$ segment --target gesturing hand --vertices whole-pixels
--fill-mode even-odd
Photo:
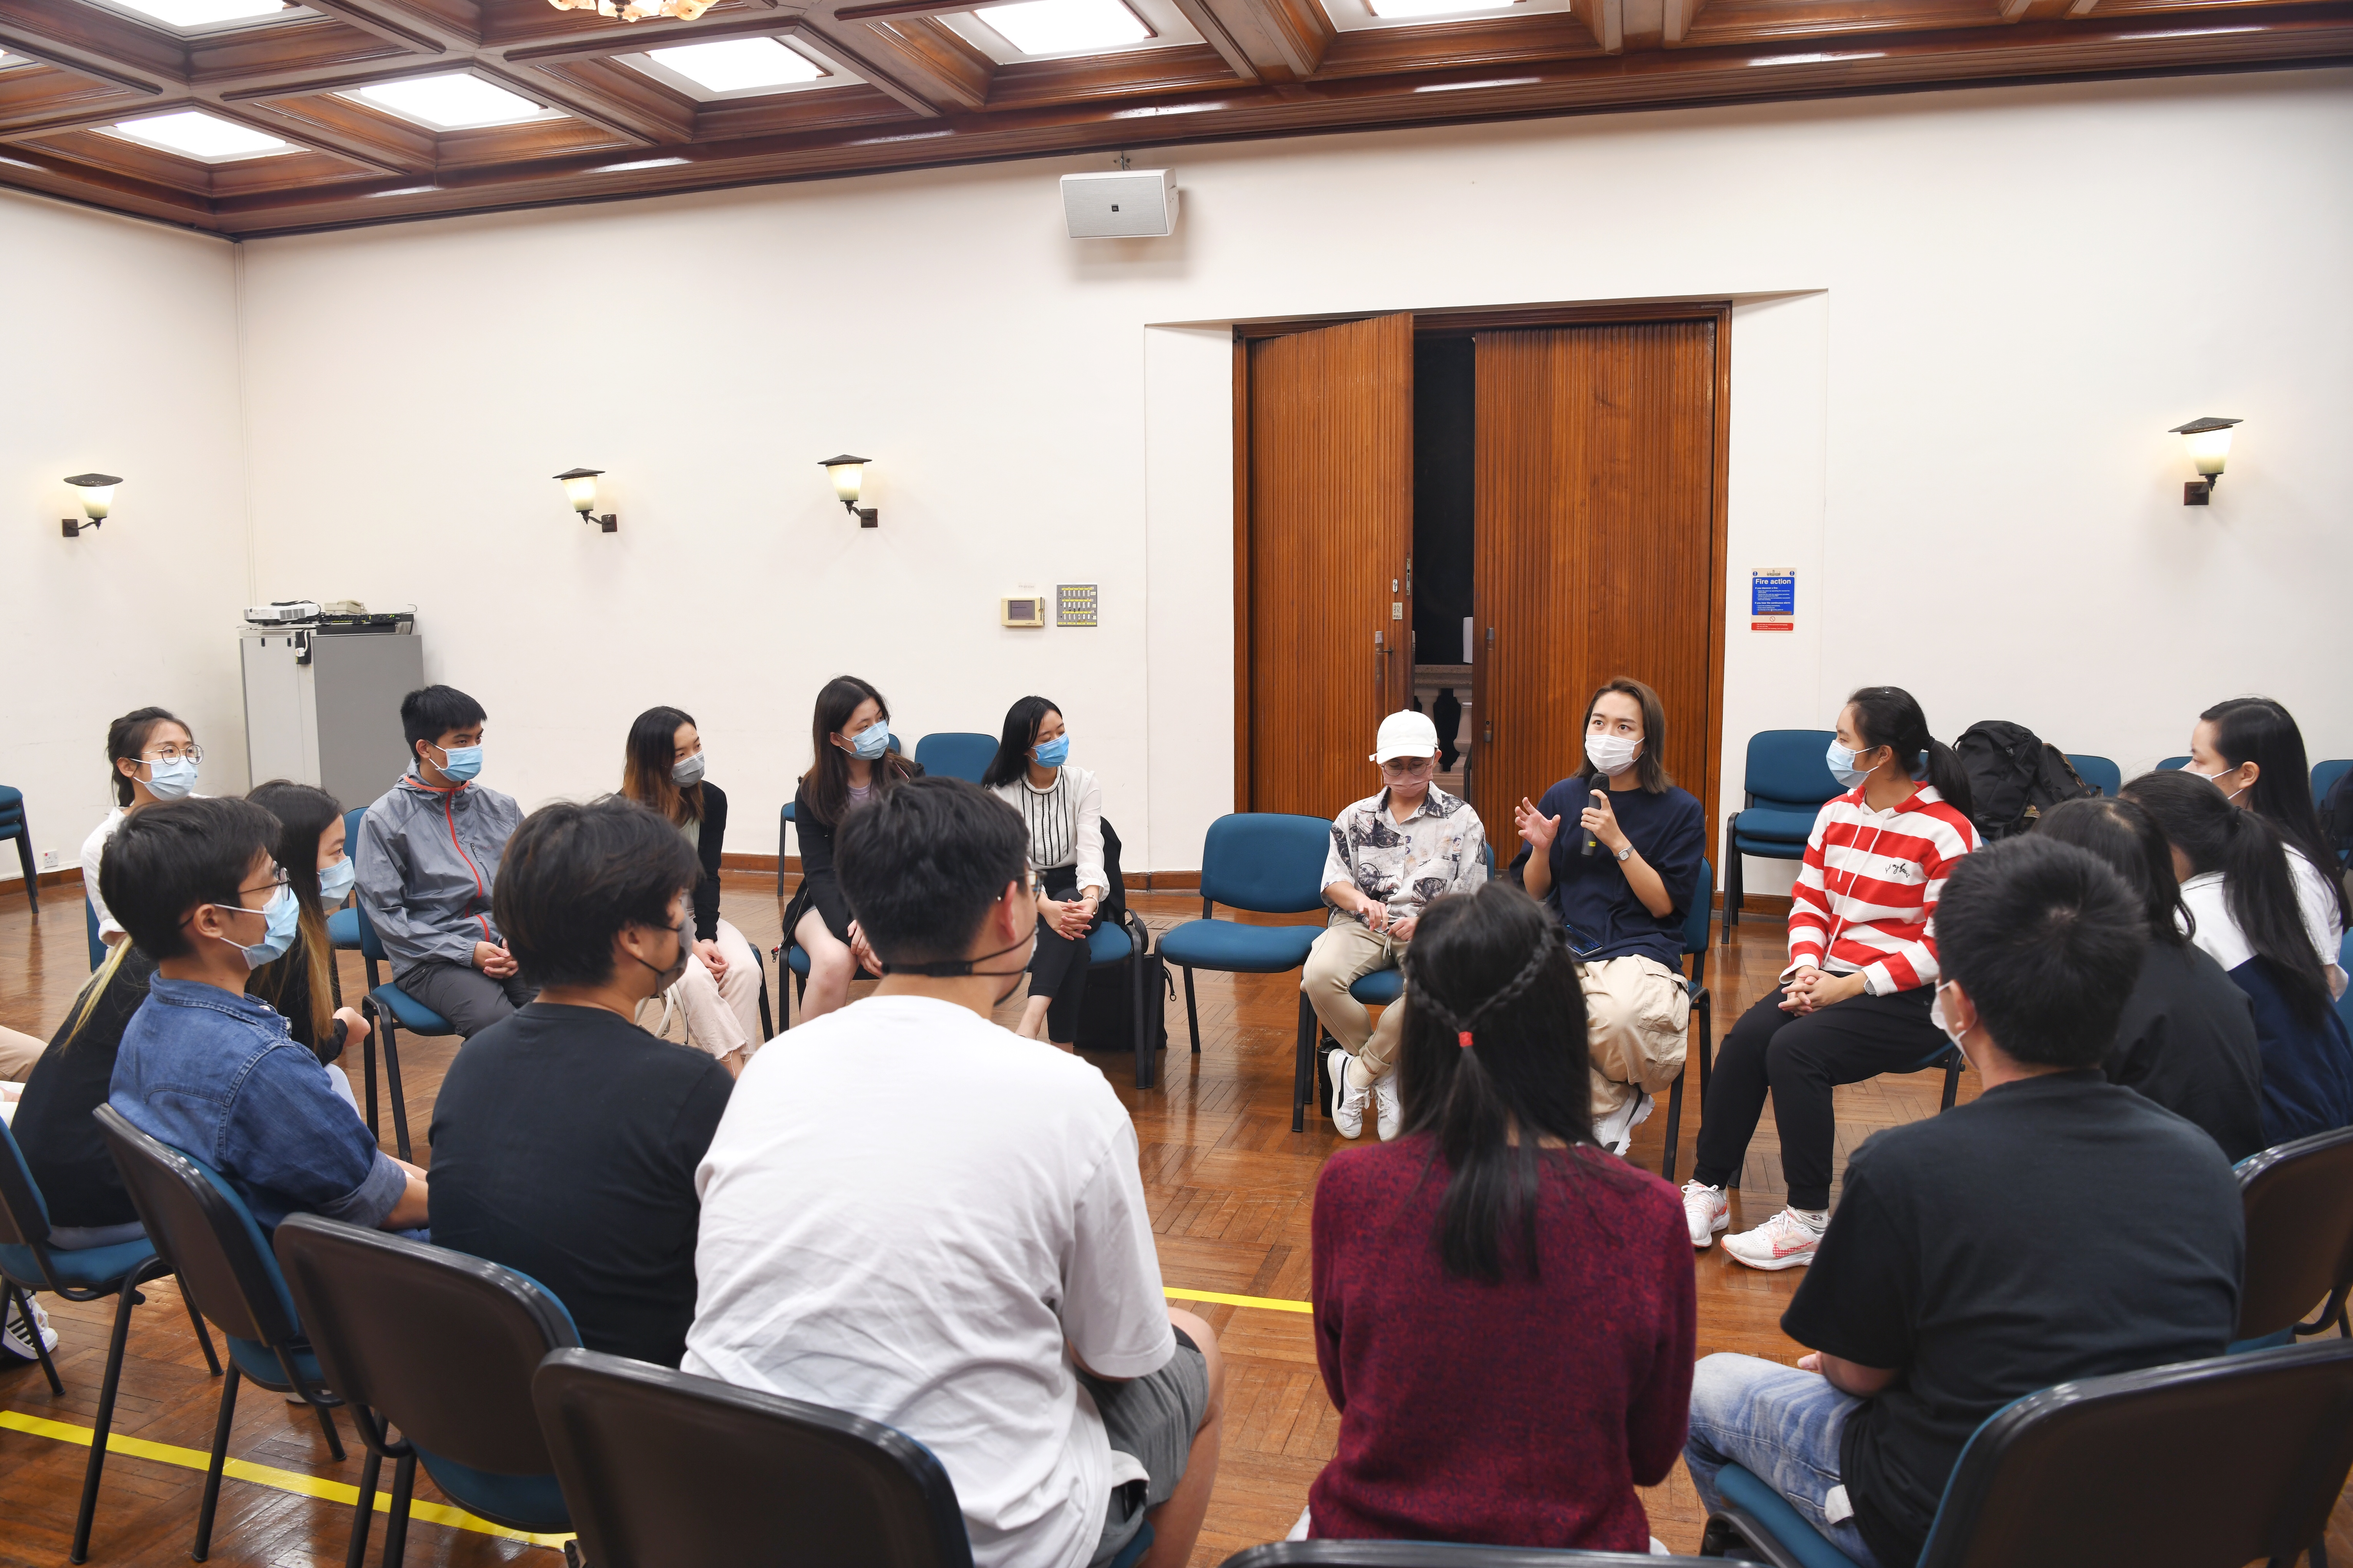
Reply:
[[[1547,853],[1557,835],[1560,825],[1559,816],[1544,816],[1535,805],[1524,797],[1514,811],[1514,825],[1519,835],[1537,855]]]

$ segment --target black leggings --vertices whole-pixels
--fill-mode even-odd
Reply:
[[[1073,1043],[1086,985],[1089,965],[1089,951],[1086,938],[1064,938],[1041,917],[1038,923],[1036,946],[1029,966],[1030,994],[1050,996],[1046,1036],[1053,1042],[1066,1045]],[[1050,868],[1038,874],[1041,890],[1058,901],[1070,901],[1077,896],[1076,867]],[[1102,922],[1100,913],[1086,928],[1090,933]]]
[[[1696,1150],[1695,1180],[1722,1187],[1738,1173],[1770,1089],[1790,1207],[1813,1212],[1828,1207],[1835,1131],[1832,1088],[1887,1073],[1914,1071],[1950,1043],[1928,1019],[1934,987],[1920,986],[1886,995],[1860,994],[1803,1016],[1780,1010],[1785,993],[1778,989],[1746,1011],[1725,1037],[1711,1075]]]

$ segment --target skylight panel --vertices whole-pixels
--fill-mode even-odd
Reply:
[[[372,84],[345,95],[441,132],[518,122],[543,117],[552,112],[531,100],[471,74],[459,72]]]
[[[823,68],[805,56],[770,37],[754,37],[649,49],[647,54],[651,60],[713,94],[744,93],[785,88],[819,79],[827,74]]]
[[[1509,9],[1513,0],[1366,0],[1372,16],[1385,19],[1407,19],[1436,17],[1479,12]]]
[[[1021,0],[1015,4],[979,8],[972,14],[1025,55],[1038,57],[1093,53],[1130,47],[1151,39],[1151,29],[1121,0]]]
[[[188,29],[268,18],[290,8],[284,0],[107,0],[112,6],[156,20],[174,28]]]
[[[184,110],[121,121],[105,128],[109,132],[134,142],[208,163],[220,163],[296,151],[294,143],[201,110]]]

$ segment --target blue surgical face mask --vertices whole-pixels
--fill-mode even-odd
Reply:
[[[355,863],[347,855],[333,864],[319,872],[320,896],[323,904],[330,907],[340,905],[355,885]]]
[[[871,762],[881,759],[887,751],[890,739],[890,731],[887,721],[878,721],[851,739],[850,744],[853,753],[860,759]]]
[[[1844,789],[1852,789],[1863,784],[1873,770],[1858,769],[1854,765],[1858,753],[1833,740],[1826,752],[1826,761],[1830,770]]]
[[[198,779],[198,763],[184,756],[148,763],[149,776],[146,782],[149,791],[159,799],[177,799],[191,795]]]
[[[1034,758],[1039,765],[1050,768],[1060,768],[1067,759],[1070,747],[1069,736],[1066,732],[1052,741],[1039,743],[1033,750]]]
[[[445,761],[440,764],[440,771],[453,783],[462,784],[473,780],[480,773],[483,758],[483,746],[477,744],[472,746],[443,749]]]
[[[301,907],[290,887],[280,886],[265,909],[255,912],[264,915],[267,924],[261,942],[241,947],[249,969],[258,969],[285,955],[299,930]]]

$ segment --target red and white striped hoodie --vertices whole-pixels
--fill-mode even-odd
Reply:
[[[1939,968],[1930,924],[1946,879],[1957,860],[1982,845],[1973,823],[1929,785],[1922,784],[1912,795],[1886,811],[1872,810],[1860,786],[1824,804],[1817,816],[1793,891],[1788,927],[1789,966],[1780,977],[1785,981],[1803,964],[1834,973],[1862,971],[1870,994],[1886,994],[1936,983]]]

